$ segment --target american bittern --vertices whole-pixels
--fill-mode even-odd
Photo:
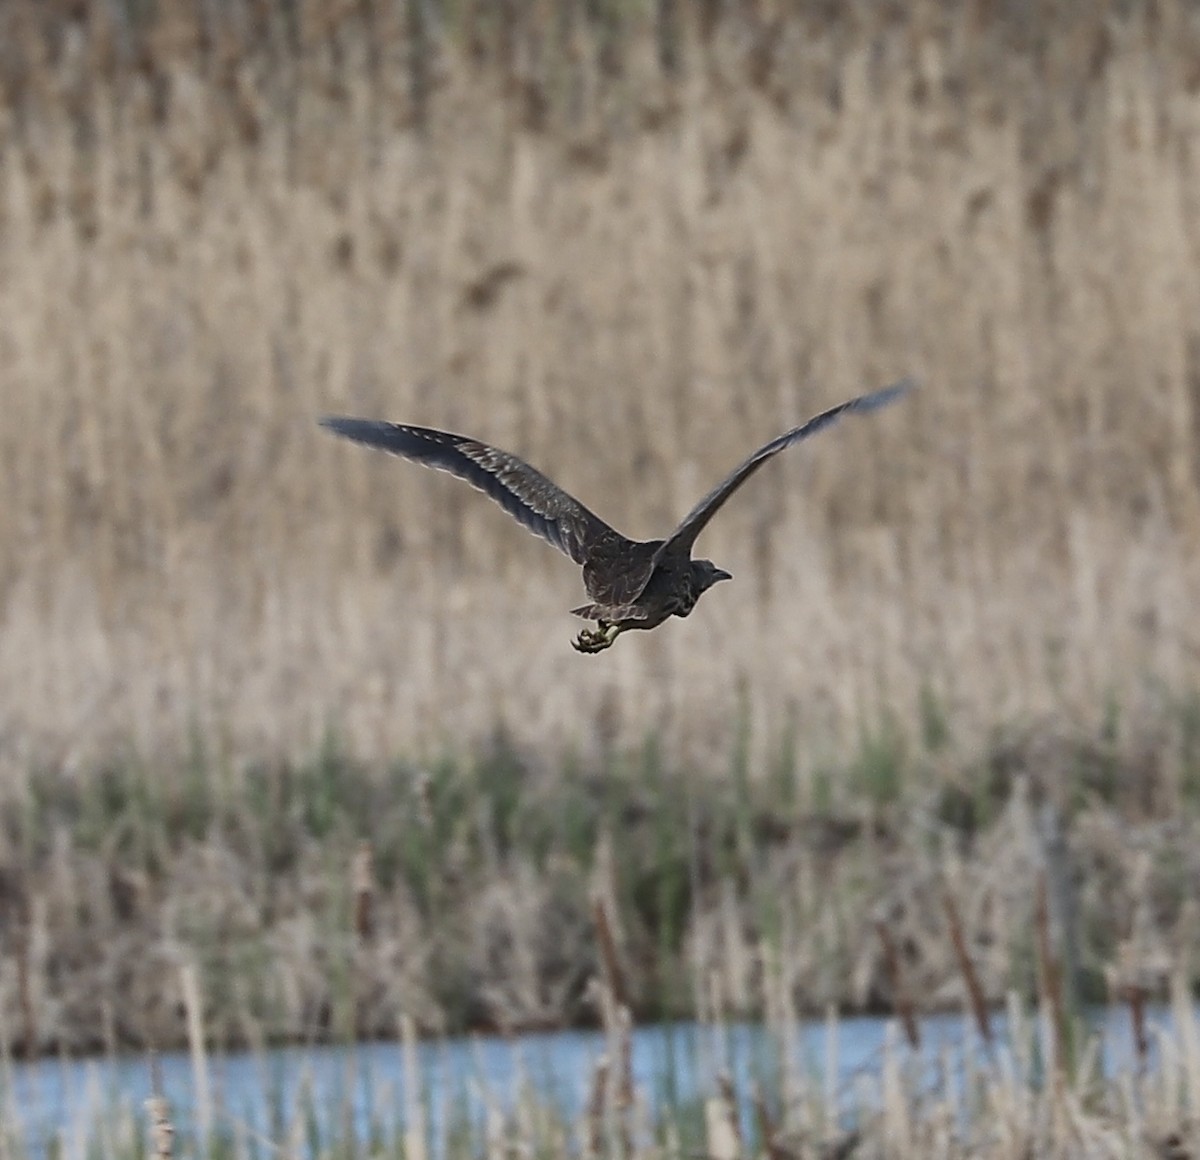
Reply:
[[[516,519],[581,565],[590,602],[571,611],[597,623],[597,630],[583,629],[573,643],[576,650],[593,654],[609,647],[623,630],[655,628],[671,615],[686,617],[707,588],[732,576],[706,559],[690,558],[696,538],[727,499],[770,458],[850,413],[875,410],[898,399],[915,385],[907,378],[884,389],[849,400],[819,414],[758,448],[701,500],[666,539],[638,542],[623,536],[522,459],[474,439],[434,429],[357,418],[326,417],[320,423],[343,436],[456,475],[489,495]]]

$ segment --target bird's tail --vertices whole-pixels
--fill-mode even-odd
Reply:
[[[593,604],[588,604],[570,610],[572,614],[590,620],[597,620],[601,619],[604,611],[599,605]]]

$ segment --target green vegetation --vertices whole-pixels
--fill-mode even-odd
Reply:
[[[771,1010],[761,963],[780,962],[790,1003],[807,1012],[894,1008],[901,982],[876,932],[882,923],[900,949],[905,988],[923,1011],[960,1004],[959,964],[945,921],[945,897],[954,900],[988,1000],[1037,991],[1037,898],[1043,892],[1051,938],[1074,948],[1062,957],[1070,988],[1086,1001],[1102,1001],[1134,977],[1155,994],[1179,951],[1197,937],[1189,920],[1200,816],[1169,753],[1147,768],[1140,745],[1116,739],[1006,734],[979,757],[964,756],[942,739],[932,751],[915,748],[888,725],[865,735],[860,753],[845,768],[802,761],[784,740],[773,773],[752,775],[739,739],[724,777],[670,763],[655,737],[599,766],[577,759],[562,771],[499,735],[474,761],[373,765],[353,760],[331,733],[309,762],[232,765],[196,746],[178,767],[131,759],[83,778],[47,768],[29,780],[30,793],[0,796],[0,874],[9,944],[30,984],[8,996],[5,1026],[17,1051],[179,1044],[186,1034],[181,970],[197,970],[213,1046],[392,1036],[403,1012],[425,1033],[579,1025],[599,1019],[589,988],[605,948],[596,942],[595,906],[610,908],[625,1000],[639,1021],[698,1016],[714,1005],[729,1015],[763,1016]],[[1186,713],[1179,722],[1180,761],[1191,752]]]

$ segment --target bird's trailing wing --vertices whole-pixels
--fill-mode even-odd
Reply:
[[[518,521],[580,564],[587,562],[589,546],[606,533],[617,535],[611,528],[566,492],[519,457],[468,437],[434,429],[365,419],[333,416],[320,419],[321,425],[340,435],[455,475],[490,496]]]
[[[678,553],[690,554],[694,542],[712,517],[737,489],[768,460],[790,446],[815,434],[847,414],[875,410],[893,402],[915,387],[915,381],[907,378],[881,390],[849,400],[823,412],[760,447],[714,488],[693,508],[657,551],[655,562],[669,554]]]

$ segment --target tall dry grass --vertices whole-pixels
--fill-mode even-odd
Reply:
[[[0,124],[0,726],[7,766],[87,765],[126,746],[179,752],[194,730],[235,755],[305,751],[331,725],[363,756],[466,747],[501,723],[518,742],[596,751],[658,729],[685,760],[709,765],[740,714],[754,748],[793,730],[812,753],[829,752],[885,713],[905,728],[933,695],[960,737],[1010,718],[1093,720],[1115,703],[1123,726],[1197,683],[1200,512],[1198,480],[1200,33],[1188,6],[1171,0],[1118,17],[1056,5],[1036,36],[984,6],[918,5],[901,17],[854,5],[831,19],[735,4],[710,27],[687,6],[533,5],[508,24],[483,5],[235,5],[214,25],[205,5],[161,4],[152,23],[113,17],[123,6],[5,9],[7,103]],[[629,534],[656,535],[753,444],[819,408],[909,371],[926,384],[904,407],[839,429],[771,466],[713,523],[701,549],[737,575],[690,617],[587,660],[568,648],[577,573],[462,485],[328,439],[313,424],[323,411],[351,411],[462,429],[526,455]]]
[[[1030,749],[971,771],[977,794],[967,801],[936,783],[937,759],[919,754],[897,777],[916,789],[893,801],[873,797],[863,767],[836,770],[849,804],[821,811],[777,780],[698,779],[689,766],[658,766],[652,753],[604,767],[536,767],[500,751],[475,767],[436,769],[423,805],[411,768],[366,768],[328,754],[319,764],[259,769],[239,784],[220,766],[121,768],[86,780],[63,773],[38,777],[24,799],[7,792],[0,811],[0,1061],[11,1056],[208,1042],[215,1049],[392,1036],[402,1015],[430,1034],[572,1027],[598,1018],[591,978],[601,974],[611,1000],[640,1022],[693,1018],[766,1018],[774,1011],[900,1012],[916,1042],[919,1020],[934,1010],[968,1008],[983,1040],[992,1038],[988,1009],[1010,993],[1042,996],[1059,1017],[1085,1003],[1162,1001],[1174,972],[1191,988],[1200,976],[1195,884],[1200,878],[1200,818],[1193,793],[1182,810],[1170,797],[1168,761],[1110,770],[1105,781],[1084,749],[1047,755]],[[1073,1059],[1074,1043],[1063,1029],[1058,1056]]]

